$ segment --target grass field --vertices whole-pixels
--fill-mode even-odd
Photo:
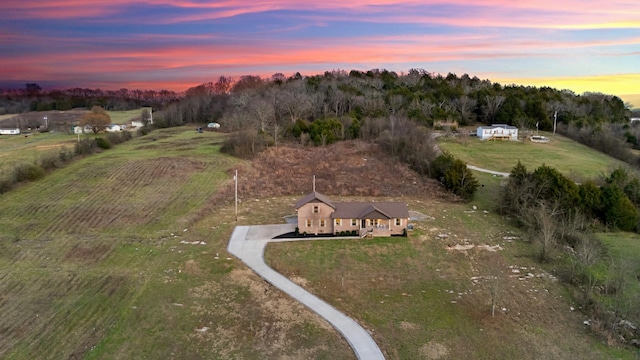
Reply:
[[[70,131],[71,126],[78,124],[81,116],[89,111],[88,109],[75,109],[67,111],[55,111],[29,112],[21,114],[10,114],[0,115],[0,127],[7,127],[7,128],[19,126],[23,127],[32,126],[45,125],[44,116],[47,116],[50,129],[55,129],[58,131]],[[115,124],[125,124],[136,118],[139,118],[144,108],[124,111],[107,111],[111,119],[111,122]]]
[[[0,177],[3,172],[10,171],[17,163],[26,162],[36,162],[45,152],[53,152],[57,153],[61,147],[73,148],[78,139],[77,135],[70,133],[71,129],[70,125],[63,131],[56,131],[49,133],[33,133],[27,137],[23,136],[0,136]],[[83,112],[76,110],[68,112],[46,112],[51,122],[50,126],[55,127],[62,123],[72,123],[77,124]],[[129,122],[133,119],[140,116],[143,108],[125,111],[108,111],[113,123],[122,124]],[[26,118],[35,117],[39,119],[45,114],[35,112],[22,115]],[[8,119],[17,115],[2,115]],[[81,136],[92,136],[88,134]]]
[[[626,296],[631,299],[640,299],[640,278],[636,277],[640,275],[640,235],[633,233],[602,233],[597,235],[603,242],[607,248],[609,257],[614,260],[623,263],[626,268],[627,272],[629,285]]]
[[[310,173],[322,174],[317,184],[338,194],[352,186],[365,194],[390,194],[389,188],[402,173],[403,183],[391,196],[428,216],[408,238],[269,244],[266,253],[268,263],[359,321],[370,331],[389,359],[501,358],[546,359],[580,358],[601,359],[635,359],[634,352],[603,346],[584,329],[582,314],[568,310],[573,305],[564,288],[532,260],[530,247],[518,231],[493,212],[490,205],[500,180],[490,176],[479,178],[483,184],[474,205],[452,203],[428,182],[409,177],[408,170],[362,143],[341,144],[316,151],[282,146],[261,155],[253,165],[218,153],[224,136],[218,133],[198,134],[190,128],[162,129],[73,163],[37,182],[26,184],[0,197],[0,359],[64,358],[117,359],[354,359],[348,344],[322,320],[257,277],[225,250],[234,222],[230,173],[240,167],[241,195],[239,224],[281,223],[291,213],[299,191],[309,191]],[[362,163],[353,179],[330,156],[348,151]],[[495,275],[500,281],[497,315],[490,317],[487,279]],[[265,197],[264,187],[291,186],[291,193]],[[482,250],[481,245],[501,246],[498,252]],[[310,158],[315,168],[304,169]],[[305,173],[296,177],[290,169]]]
[[[140,108],[132,110],[124,111],[107,111],[107,113],[110,117],[113,124],[123,124],[130,123],[132,119],[141,117],[142,112],[144,108]]]
[[[77,136],[57,132],[55,133],[35,133],[27,137],[19,135],[17,136],[0,136],[0,176],[5,172],[11,170],[15,164],[22,162],[34,163],[41,157],[43,153],[52,152],[57,153],[61,147],[66,147],[71,150],[77,141]]]
[[[439,142],[440,147],[469,164],[496,171],[509,172],[520,161],[526,166],[528,170],[532,170],[544,164],[551,166],[577,181],[581,181],[587,178],[593,178],[609,172],[619,166],[626,166],[624,163],[560,135],[553,136],[547,133],[541,133],[551,139],[549,143],[544,144],[534,143],[527,140],[520,142],[481,141],[473,137],[465,141],[459,141],[455,139],[451,139]]]
[[[570,358],[607,359],[612,357],[634,359],[633,352],[603,347],[587,333],[581,314],[570,311],[569,306],[576,306],[567,297],[563,286],[529,256],[530,246],[513,237],[520,237],[518,230],[510,227],[497,215],[480,211],[472,211],[469,206],[403,199],[409,201],[410,207],[432,217],[423,222],[416,222],[417,230],[408,238],[383,238],[371,240],[344,240],[269,244],[265,254],[267,261],[274,267],[341,310],[353,316],[368,329],[373,329],[373,335],[389,359],[460,359],[561,359]],[[491,275],[499,278],[498,310],[495,317],[491,317],[489,288]],[[497,252],[482,250],[481,245],[501,246]],[[467,250],[454,250],[456,245],[468,247],[472,245],[477,247]]]
[[[226,253],[226,242],[232,229],[230,211],[222,211],[225,202],[213,195],[230,180],[227,172],[236,161],[219,153],[220,135],[212,133],[199,134],[184,128],[158,131],[118,146],[112,150],[77,161],[38,182],[27,184],[2,196],[0,203],[0,356],[4,359],[60,358],[115,359],[146,358],[206,359],[213,358],[291,358],[312,357],[339,358],[349,353],[347,345],[335,332],[294,302],[271,289]]]

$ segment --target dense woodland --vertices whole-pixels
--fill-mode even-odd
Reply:
[[[173,91],[163,90],[159,91],[122,89],[113,91],[109,90],[78,88],[45,91],[37,83],[27,83],[24,89],[10,89],[0,90],[0,115],[24,113],[30,111],[70,110],[76,108],[85,108],[89,109],[96,105],[108,110],[116,111],[137,109],[143,106],[148,107],[161,108],[172,102],[177,101],[181,95]]]

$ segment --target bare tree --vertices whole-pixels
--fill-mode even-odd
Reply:
[[[491,313],[492,317],[495,316],[495,309],[500,297],[503,278],[501,262],[497,255],[489,262],[489,272],[487,282],[489,292],[490,296],[491,306]]]
[[[110,124],[111,120],[109,116],[105,110],[101,107],[97,106],[93,106],[90,112],[83,115],[80,121],[80,126],[84,126],[89,125],[92,129],[95,134],[106,129],[106,127]]]
[[[539,258],[543,261],[547,261],[551,259],[551,254],[557,243],[558,222],[555,220],[560,214],[557,204],[555,204],[550,206],[541,201],[538,206],[532,210],[535,223],[535,227],[530,230],[535,232],[534,239],[537,240],[539,247]]]
[[[469,97],[465,95],[453,100],[452,104],[459,116],[460,123],[464,125],[471,123],[475,120],[473,115],[473,110],[476,104],[476,100]]]
[[[494,122],[496,114],[504,102],[506,97],[500,95],[492,96],[487,95],[485,98],[485,105],[483,105],[483,111],[486,116],[486,122],[490,123]]]

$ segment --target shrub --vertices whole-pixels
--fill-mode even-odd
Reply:
[[[237,157],[249,159],[252,158],[260,152],[267,146],[264,137],[254,129],[249,129],[243,131],[237,132],[230,136],[228,138],[221,147],[220,151]]]
[[[148,134],[154,129],[150,126],[149,125],[141,127],[137,131],[137,135],[139,136],[143,136]]]
[[[112,146],[108,139],[99,137],[96,137],[95,140],[98,147],[102,149],[110,149]]]
[[[40,179],[44,177],[45,173],[44,169],[40,166],[32,163],[24,163],[17,165],[14,169],[14,177],[16,182],[28,181],[32,181]]]
[[[65,147],[61,147],[58,153],[58,157],[60,161],[64,164],[65,164],[73,160],[74,155],[72,151],[69,150]]]
[[[43,168],[45,170],[51,170],[61,166],[57,153],[53,153],[49,152],[51,153],[46,153],[42,155],[39,161],[39,166]]]
[[[4,178],[0,178],[0,194],[1,194],[5,193],[11,190],[14,184],[14,182],[12,179]]]
[[[472,173],[466,166],[466,164],[449,153],[445,152],[434,160],[431,166],[432,166],[434,178],[439,181],[444,187],[465,200],[471,201],[479,185]]]
[[[75,151],[76,155],[87,155],[93,153],[97,147],[97,142],[93,139],[84,139],[75,144]]]
[[[117,133],[109,133],[106,135],[106,139],[113,145],[119,144],[127,141],[131,139],[132,137],[131,133],[129,132],[119,132]]]

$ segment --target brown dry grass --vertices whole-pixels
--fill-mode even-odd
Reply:
[[[316,175],[316,190],[326,195],[372,197],[400,197],[414,195],[427,195],[432,198],[446,199],[450,198],[435,181],[419,176],[404,164],[390,157],[382,151],[378,145],[357,140],[337,143],[326,147],[303,147],[290,144],[268,149],[262,153],[253,161],[251,166],[245,166],[239,169],[239,193],[250,198],[262,198],[289,195],[300,195],[312,192],[312,178]]]

